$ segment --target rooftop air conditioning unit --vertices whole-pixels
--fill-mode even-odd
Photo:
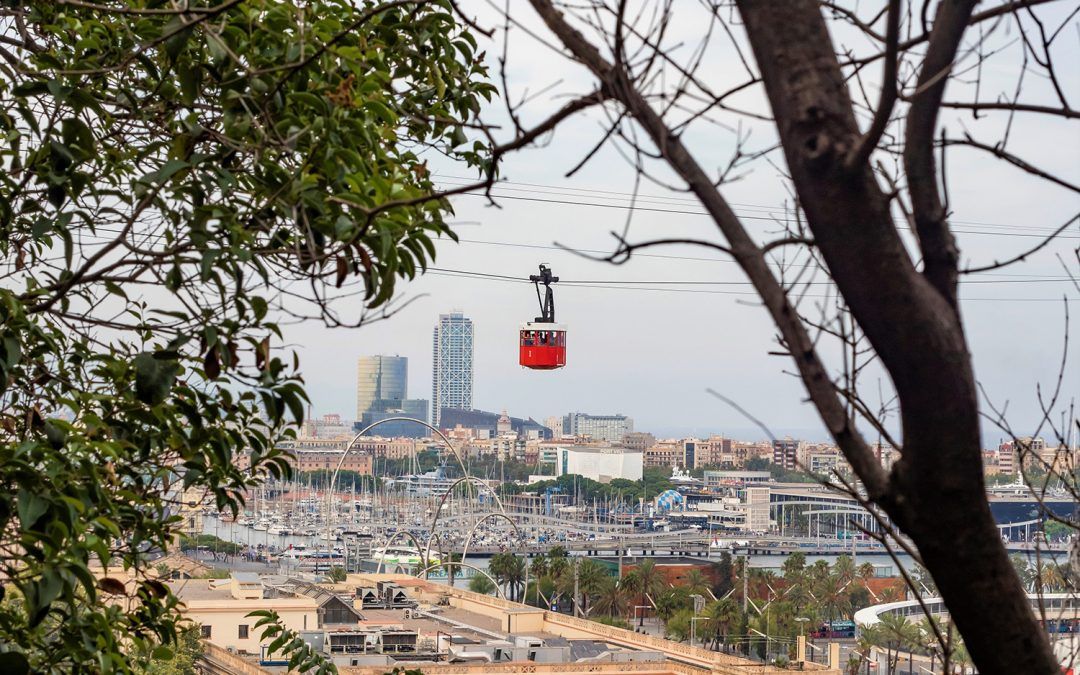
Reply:
[[[408,608],[406,608],[403,613],[405,619],[412,619],[413,617],[413,610]]]

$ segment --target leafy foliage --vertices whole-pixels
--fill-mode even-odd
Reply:
[[[312,673],[316,675],[325,675],[337,672],[336,666],[327,660],[295,631],[284,627],[278,614],[272,610],[260,610],[248,613],[248,617],[258,619],[254,626],[255,631],[262,628],[261,640],[272,640],[266,648],[265,657],[269,660],[273,660],[274,655],[288,656],[287,667],[289,672]]]
[[[341,583],[346,581],[348,575],[344,567],[340,566],[333,566],[330,570],[327,576],[333,583]]]
[[[196,625],[184,628],[177,637],[175,645],[171,648],[158,647],[151,652],[148,659],[144,659],[145,665],[136,667],[137,675],[194,675],[199,672],[196,664],[203,652],[203,646],[200,637],[200,627]]]
[[[489,578],[483,575],[477,575],[470,578],[468,584],[468,590],[477,593],[487,595],[494,594],[496,587]]]
[[[274,446],[302,416],[306,398],[297,361],[280,354],[279,317],[315,317],[331,325],[357,325],[392,306],[397,281],[418,275],[434,257],[434,238],[452,235],[444,219],[450,205],[436,194],[421,151],[429,150],[483,170],[488,161],[484,144],[467,142],[465,128],[492,91],[470,35],[457,27],[449,2],[355,3],[344,0],[193,0],[179,8],[150,0],[70,4],[41,0],[0,7],[5,42],[0,67],[0,255],[5,263],[0,292],[0,518],[5,598],[0,606],[0,662],[5,670],[130,672],[133,655],[175,642],[177,601],[153,573],[153,556],[172,547],[190,508],[242,509],[244,493],[266,477],[288,474],[288,457]],[[251,461],[243,470],[234,460],[244,453]],[[122,570],[113,577],[92,569]]]

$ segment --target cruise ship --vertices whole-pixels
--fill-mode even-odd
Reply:
[[[391,480],[390,485],[391,489],[399,489],[412,496],[428,497],[426,496],[441,497],[447,493],[456,481],[446,476],[445,465],[441,465],[430,471],[424,473],[403,475]]]

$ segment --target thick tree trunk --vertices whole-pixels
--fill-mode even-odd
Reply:
[[[845,168],[845,160],[860,136],[847,90],[819,5],[812,0],[739,0],[738,4],[769,97],[791,175],[816,242],[851,311],[893,379],[901,405],[904,445],[902,458],[894,467],[884,508],[919,549],[981,673],[1050,673],[1059,670],[999,537],[987,503],[983,482],[977,392],[960,317],[951,300],[915,269],[891,218],[888,197],[880,190],[868,165]]]

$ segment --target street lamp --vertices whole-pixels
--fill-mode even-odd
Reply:
[[[805,624],[809,621],[809,617],[795,617],[794,621],[798,623],[800,628],[800,638],[802,643],[801,650],[802,651],[801,658],[804,662],[806,659],[805,634]]]
[[[691,616],[690,619],[690,625],[691,629],[690,634],[690,646],[693,647],[694,646],[695,632],[695,622],[702,619],[707,619],[710,617],[704,616]]]
[[[769,635],[752,628],[748,628],[749,632],[754,633],[766,639],[766,645],[765,656],[767,662],[769,654],[770,639]]]
[[[646,609],[650,608],[650,605],[634,605],[634,618],[639,618],[639,626],[639,627],[643,627],[643,622],[644,616],[643,612],[639,617],[637,609]]]

